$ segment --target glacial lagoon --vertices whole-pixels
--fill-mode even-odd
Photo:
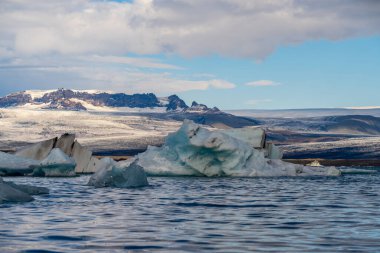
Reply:
[[[35,201],[26,203],[0,204],[0,252],[192,252],[268,252],[346,252],[350,251],[371,252],[380,250],[380,195],[378,186],[380,185],[380,168],[370,168],[376,172],[368,174],[345,174],[340,177],[287,177],[265,178],[214,178],[192,177],[148,177],[150,186],[132,189],[104,188],[96,188],[86,185],[90,176],[83,176],[71,178],[50,178],[8,177],[4,180],[46,187],[50,189],[50,194],[35,196]]]

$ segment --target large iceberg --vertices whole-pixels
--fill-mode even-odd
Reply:
[[[121,162],[116,162],[110,158],[104,158],[100,160],[104,165],[96,173],[92,175],[87,185],[98,187],[116,187],[120,188],[141,187],[148,185],[146,174],[142,167],[136,164],[136,162],[132,160]]]
[[[10,202],[25,202],[32,201],[33,199],[32,195],[44,194],[48,194],[49,190],[46,188],[42,187],[38,187],[26,185],[18,185],[11,182],[5,182],[1,177],[0,180],[0,205],[1,203]]]
[[[256,142],[250,145],[250,139],[243,137],[248,135],[247,130],[243,130],[244,136],[239,138],[238,130],[232,131],[212,131],[190,121],[186,120],[178,131],[169,135],[166,139],[163,147],[148,147],[147,151],[138,155],[136,159],[135,163],[143,168],[148,175],[161,176],[206,176],[210,177],[219,176],[249,177],[264,176],[336,176],[341,174],[339,170],[334,167],[312,167],[287,163],[279,159],[269,159],[273,157],[280,158],[280,151],[272,146],[270,149],[273,154],[269,155],[266,141],[261,141],[262,135],[253,134],[253,136],[258,136],[261,138],[252,138]]]
[[[76,164],[74,159],[65,154],[62,150],[58,148],[54,148],[44,160],[42,160],[38,167],[35,168],[32,175],[35,176],[59,177],[74,176],[76,175],[75,170]]]

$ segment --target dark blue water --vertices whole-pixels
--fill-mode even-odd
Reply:
[[[251,251],[264,252],[380,252],[380,173],[366,174],[345,175],[337,178],[149,178],[151,186],[141,189],[116,189],[108,188],[96,189],[86,186],[89,177],[67,178],[5,178],[9,180],[48,187],[51,191],[50,195],[36,197],[34,202],[23,204],[8,204],[0,206],[0,252],[39,252],[43,250],[47,252],[170,252],[247,252]]]

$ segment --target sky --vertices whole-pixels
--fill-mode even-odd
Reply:
[[[372,0],[265,0],[146,0],[124,1],[86,0],[0,0],[0,96],[23,90],[64,88],[79,89],[93,89],[129,93],[145,93],[152,92],[159,96],[177,94],[189,104],[193,100],[223,109],[265,109],[322,108],[380,106],[380,1]]]

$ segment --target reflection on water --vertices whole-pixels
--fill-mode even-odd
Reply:
[[[37,196],[34,202],[23,204],[8,204],[0,206],[0,252],[20,251],[25,252],[38,252],[42,250],[56,252],[93,252],[97,251],[116,252],[134,251],[141,252],[201,252],[205,251],[216,252],[278,251],[289,252],[333,252],[362,251],[367,252],[380,250],[380,173],[347,175],[337,178],[163,178],[149,178],[151,186],[140,189],[114,189],[108,188],[96,189],[86,186],[88,176],[73,178],[6,178],[9,180],[48,187],[52,192],[48,196]]]

